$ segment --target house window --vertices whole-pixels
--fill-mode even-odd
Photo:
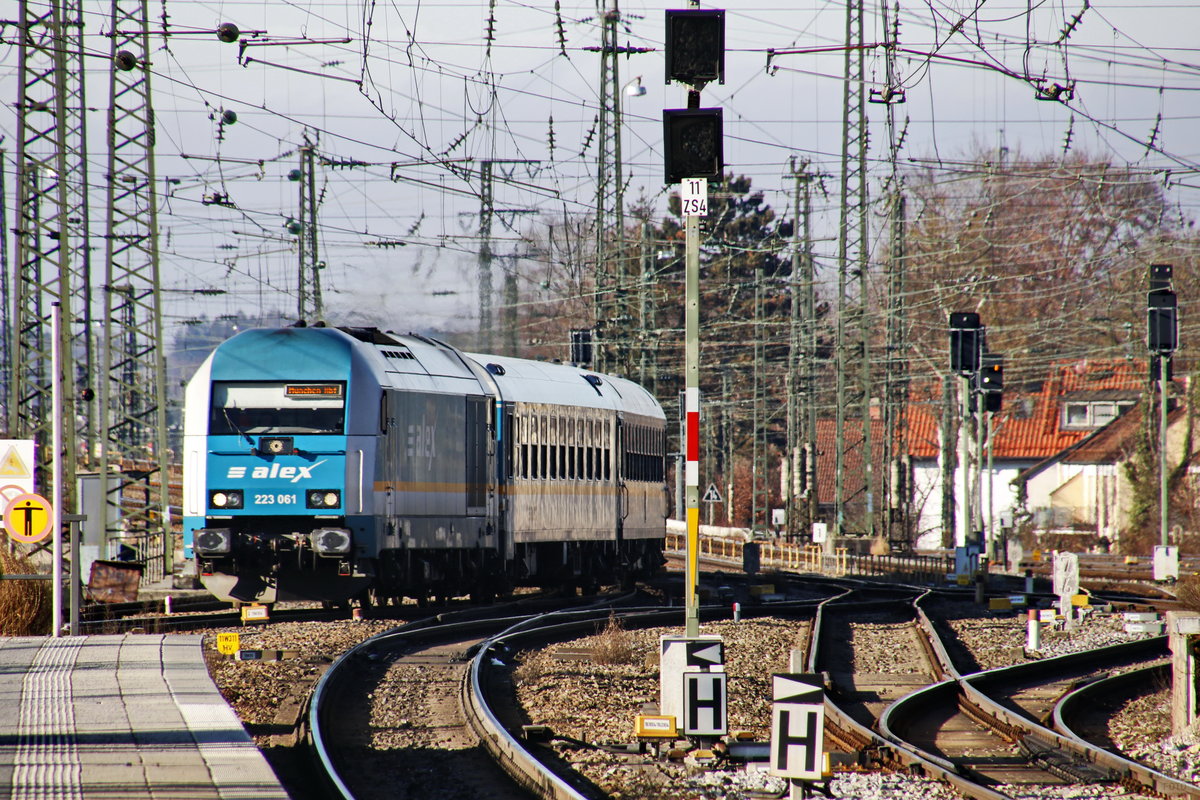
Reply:
[[[1092,402],[1067,402],[1063,404],[1062,415],[1062,428],[1075,430],[1101,428],[1135,406],[1133,402],[1101,401]]]
[[[1118,409],[1116,403],[1109,402],[1092,404],[1091,408],[1094,426],[1100,427],[1109,423],[1118,416]]]
[[[1087,403],[1066,403],[1064,406],[1063,417],[1063,428],[1084,428],[1091,427],[1089,420],[1089,407]]]

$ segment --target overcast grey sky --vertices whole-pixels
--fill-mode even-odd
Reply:
[[[296,211],[296,185],[286,179],[306,129],[342,167],[321,170],[321,242],[329,316],[340,321],[372,313],[396,327],[473,327],[479,181],[448,169],[450,159],[529,159],[495,187],[496,208],[533,209],[545,217],[588,212],[594,200],[596,146],[584,146],[597,111],[599,34],[595,3],[563,0],[560,13],[549,0],[429,2],[231,0],[224,2],[157,0],[149,4],[155,34],[169,14],[169,47],[156,35],[152,63],[162,208],[163,252],[168,324],[203,315],[295,307],[295,248],[282,226]],[[1200,156],[1200,58],[1191,46],[1200,24],[1200,8],[1184,2],[985,2],[892,0],[887,13],[899,19],[895,82],[908,101],[894,107],[897,130],[888,134],[883,105],[869,105],[872,190],[889,171],[887,142],[904,131],[899,164],[940,164],[948,170],[980,148],[1042,156],[1074,151],[1151,171],[1168,187],[1184,214],[1194,215]],[[750,176],[780,213],[791,213],[789,158],[809,159],[814,170],[836,177],[840,160],[842,68],[845,16],[843,3],[754,0],[726,5],[727,79],[704,90],[703,103],[724,107],[727,170]],[[661,109],[684,106],[684,88],[663,85],[663,5],[625,0],[622,43],[654,50],[620,60],[622,81],[643,80],[645,96],[624,96],[626,199],[645,195],[663,209]],[[102,188],[108,4],[85,0],[89,116],[93,189]],[[15,145],[16,48],[8,25],[0,60],[1,128],[10,157]],[[518,233],[537,230],[546,219],[525,214],[495,228],[498,254],[521,253]],[[886,87],[883,48],[865,50],[870,89]],[[884,41],[880,5],[866,0],[865,45]],[[249,46],[223,44],[210,32],[223,21],[239,25]],[[1036,86],[1074,88],[1068,102],[1038,101]],[[834,197],[816,203],[826,229],[836,217]],[[222,297],[196,298],[189,289],[212,286],[228,290]],[[221,126],[216,121],[223,108],[237,112],[237,124]],[[774,57],[768,70],[767,48],[810,51]],[[226,193],[236,208],[206,202]],[[407,246],[382,249],[377,243],[403,240]]]

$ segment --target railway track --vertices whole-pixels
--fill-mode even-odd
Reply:
[[[889,706],[879,719],[879,730],[887,737],[977,785],[1007,796],[1029,796],[1030,791],[1040,791],[1042,797],[1054,797],[1068,788],[1104,784],[1151,796],[1173,796],[1200,798],[1200,787],[1167,777],[1143,765],[1114,758],[1112,754],[1080,738],[1061,734],[1042,723],[1052,720],[1058,700],[1075,687],[1111,672],[1139,667],[1161,659],[1165,643],[1160,639],[1145,640],[997,669],[963,676],[936,632],[937,627],[917,604],[919,617],[948,679],[914,692]]]
[[[341,658],[326,674],[314,695],[309,714],[309,734],[318,759],[324,764],[336,797],[359,800],[380,797],[375,787],[386,786],[388,798],[430,797],[429,784],[415,785],[390,777],[411,772],[414,754],[428,774],[430,764],[437,764],[439,798],[480,797],[598,798],[606,795],[570,767],[553,749],[521,736],[525,719],[516,707],[509,679],[513,653],[594,633],[614,615],[628,629],[679,624],[680,609],[655,607],[617,608],[614,600],[594,608],[462,621],[447,619],[418,622],[367,641]],[[411,698],[413,681],[438,684],[424,693],[425,703],[407,702],[405,719],[431,731],[431,740],[365,752],[361,728],[372,724],[358,708],[366,694],[386,691]],[[494,779],[494,764],[485,765],[475,760],[485,749],[512,779],[502,791],[478,792],[479,783]],[[812,616],[812,601],[793,604],[772,604],[770,611]],[[710,606],[702,609],[702,619],[709,621],[729,617],[730,608]],[[448,702],[449,688],[457,682],[461,689],[460,704]],[[469,664],[459,659],[469,651]],[[404,754],[397,751],[407,748],[417,751]]]
[[[860,768],[927,775],[953,785],[962,797],[996,800],[1009,797],[1056,797],[1048,786],[1076,786],[1098,780],[1173,796],[1196,797],[1196,787],[1160,777],[1094,753],[1098,747],[1071,742],[1072,736],[1038,724],[1053,717],[1058,698],[1106,673],[1154,662],[1154,648],[1089,666],[1091,654],[1076,655],[1072,673],[1061,667],[1048,678],[1029,672],[1010,682],[997,672],[974,673],[971,663],[953,659],[943,638],[932,635],[937,626],[912,603],[924,588],[885,586],[869,581],[803,578],[774,574],[757,578],[794,597],[793,581],[814,601],[742,607],[743,615],[793,613],[798,605],[821,608],[803,671],[828,673],[827,736],[834,750],[855,753]],[[512,707],[514,690],[509,681],[513,653],[596,632],[608,617],[609,608],[545,614],[557,601],[541,600],[518,607],[500,605],[438,614],[376,637],[343,656],[322,680],[306,717],[309,736],[323,754],[336,797],[428,797],[432,785],[440,797],[596,797],[604,795],[574,772],[555,750],[523,739],[522,726],[530,720]],[[930,712],[911,699],[928,682],[941,686],[944,693],[925,705],[954,707],[965,735],[995,739],[992,751],[971,750],[972,761],[918,741],[908,741],[891,728],[930,726],[907,715]],[[679,625],[680,610],[676,608],[619,611],[628,628]],[[704,575],[709,588],[730,587],[743,601],[750,585],[729,574]],[[888,651],[889,664],[859,667],[855,653],[871,644]],[[397,693],[390,716],[371,710],[369,694]],[[701,608],[706,622],[730,615],[729,604]],[[518,778],[499,791],[496,761]],[[1052,767],[1013,778],[1019,762]],[[1010,767],[1009,774],[984,775],[979,766]],[[1022,794],[1011,787],[1041,787],[1042,794]],[[1077,746],[1092,755],[1063,756]],[[676,586],[658,595],[673,597]]]

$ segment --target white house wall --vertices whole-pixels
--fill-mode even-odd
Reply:
[[[942,508],[941,467],[935,460],[920,460],[913,463],[913,485],[918,537],[916,543],[917,549],[935,549],[941,547]],[[1029,462],[1007,463],[995,466],[991,474],[990,491],[986,473],[983,481],[982,508],[984,527],[987,527],[989,515],[994,519],[994,526],[997,530],[1004,522],[1012,520],[1017,503],[1017,492],[1011,482],[1024,469],[1030,466]],[[956,545],[964,544],[962,536],[956,536]],[[960,508],[955,514],[960,519],[963,512]],[[989,497],[994,497],[993,501],[989,505]]]

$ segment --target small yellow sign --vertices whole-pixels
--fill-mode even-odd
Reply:
[[[241,609],[241,620],[244,624],[250,622],[269,622],[269,610],[268,606],[255,603],[250,605],[244,605]]]
[[[668,715],[639,715],[635,716],[634,732],[635,736],[646,738],[674,738],[678,736],[675,717]]]
[[[239,651],[240,647],[240,634],[236,632],[217,633],[217,651],[225,655],[232,655]]]

